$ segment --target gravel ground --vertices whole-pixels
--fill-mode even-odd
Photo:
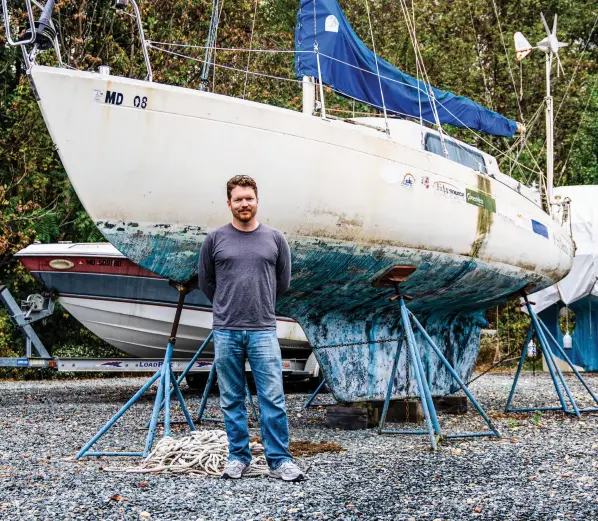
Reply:
[[[486,375],[472,385],[472,390],[500,429],[503,439],[479,438],[444,442],[438,452],[431,452],[424,437],[378,436],[374,430],[358,431],[331,430],[324,425],[324,409],[301,410],[307,395],[287,395],[292,440],[335,441],[347,450],[340,453],[325,453],[298,459],[301,466],[307,469],[309,480],[302,483],[285,483],[267,478],[248,478],[237,481],[160,475],[127,475],[105,472],[101,467],[130,464],[132,460],[110,458],[69,461],[64,459],[74,454],[145,380],[136,378],[99,380],[35,382],[0,382],[0,520],[139,520],[141,511],[150,513],[152,520],[169,521],[256,520],[445,520],[598,520],[598,497],[595,489],[598,441],[598,415],[585,414],[582,421],[554,413],[503,415],[502,410],[510,388],[512,373]],[[151,413],[152,396],[148,396],[130,410],[98,444],[98,449],[139,450],[145,437],[142,428]],[[515,405],[554,405],[554,392],[547,374],[523,375]],[[441,424],[450,432],[481,429],[479,417],[471,413],[459,416],[440,415]],[[197,392],[183,389],[192,410],[196,410],[200,398]],[[582,405],[590,405],[579,385],[572,388]],[[210,400],[211,414],[219,414],[215,397]],[[588,382],[598,390],[598,376],[589,375]]]

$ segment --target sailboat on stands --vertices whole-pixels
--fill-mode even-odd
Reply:
[[[99,73],[38,65],[34,56],[43,47],[58,46],[51,27],[49,1],[33,36],[31,53],[24,52],[28,73],[48,129],[72,183],[85,208],[105,237],[130,260],[162,277],[183,283],[196,274],[200,246],[207,233],[231,219],[224,203],[224,183],[240,172],[254,177],[260,189],[260,221],[283,231],[291,247],[293,267],[291,289],[277,302],[277,312],[299,322],[315,352],[331,392],[340,401],[383,400],[398,342],[402,352],[392,398],[406,396],[416,385],[405,381],[406,359],[397,304],[388,300],[394,291],[376,284],[393,266],[408,266],[413,272],[400,288],[413,299],[407,303],[460,376],[467,380],[477,355],[480,329],[485,325],[484,310],[524,288],[539,290],[560,281],[572,266],[573,244],[562,222],[545,211],[539,194],[500,172],[495,157],[445,135],[440,125],[446,123],[508,138],[516,133],[519,124],[468,99],[435,88],[400,71],[373,52],[357,37],[336,0],[302,0],[296,18],[296,72],[304,90],[304,113],[246,100],[153,82],[143,29],[139,30],[149,74],[145,81],[111,75],[105,67]],[[327,116],[323,85],[380,109],[387,117],[344,120]],[[451,392],[452,378],[436,357],[422,347],[425,370],[433,396]],[[314,114],[315,90],[320,92],[320,110]],[[137,5],[131,0],[141,27]],[[198,162],[197,151],[206,151]]]

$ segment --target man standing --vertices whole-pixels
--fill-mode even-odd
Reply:
[[[245,379],[245,357],[249,360],[258,395],[262,441],[270,470],[269,475],[287,481],[302,481],[305,476],[294,462],[288,450],[289,439],[287,417],[282,382],[282,360],[276,332],[275,304],[277,298],[289,288],[291,273],[290,249],[284,236],[280,231],[257,222],[258,190],[255,181],[249,176],[239,175],[229,180],[227,184],[228,207],[232,214],[232,223],[209,232],[201,248],[199,267],[200,287],[213,304],[213,324],[216,368],[218,377],[221,403],[229,445],[229,459],[221,477],[238,479],[249,471],[251,460],[244,387]]]

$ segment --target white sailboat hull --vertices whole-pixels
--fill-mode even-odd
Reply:
[[[271,106],[193,90],[94,73],[35,66],[30,70],[44,118],[77,194],[102,233],[131,260],[164,277],[183,282],[195,274],[200,244],[208,231],[229,221],[224,183],[236,173],[254,176],[259,187],[260,220],[286,233],[293,256],[292,289],[277,303],[277,311],[300,322],[312,346],[324,346],[350,341],[364,342],[356,348],[315,349],[334,395],[345,401],[383,397],[397,344],[370,344],[377,339],[398,335],[397,307],[388,301],[389,292],[372,287],[372,282],[394,265],[409,265],[417,268],[403,289],[414,297],[409,307],[417,312],[451,362],[464,377],[471,371],[478,344],[476,336],[483,322],[483,310],[525,287],[540,289],[559,281],[570,269],[573,250],[570,238],[534,201],[496,179],[414,146],[406,122],[397,122],[390,140],[383,132],[338,121],[330,121]],[[434,393],[444,393],[451,385],[449,376],[436,364],[429,370]],[[398,376],[396,397],[409,392]]]
[[[446,182],[462,193],[467,189],[486,192],[496,200],[497,212],[475,257],[527,269],[554,279],[564,276],[570,268],[572,251],[564,251],[526,226],[532,218],[548,227],[566,245],[571,246],[568,237],[537,205],[501,183],[431,153],[410,148],[375,131],[337,121],[326,121],[296,112],[219,95],[135,80],[56,68],[34,67],[32,72],[46,122],[74,186],[88,212],[108,236],[117,236],[119,231],[105,226],[105,222],[120,221],[129,235],[134,231],[152,233],[151,227],[162,226],[172,234],[192,234],[185,227],[197,227],[199,236],[231,219],[226,206],[225,181],[241,172],[256,178],[260,193],[260,219],[294,238],[318,238],[352,242],[372,246],[385,244],[469,256],[479,240],[478,207],[437,187]],[[176,274],[175,269],[162,266],[173,252],[152,252],[154,271]],[[123,95],[121,106],[104,102],[108,91]],[[129,246],[126,254],[135,261],[149,256]],[[415,177],[414,187],[401,186],[406,173]],[[146,109],[134,108],[136,98],[146,99]],[[520,226],[512,222],[519,213],[524,217]],[[421,183],[422,177],[429,177],[429,189]]]

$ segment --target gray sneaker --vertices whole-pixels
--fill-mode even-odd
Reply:
[[[247,465],[240,461],[241,460],[229,460],[226,464],[224,469],[221,475],[221,479],[237,479],[241,478],[244,474],[248,472],[250,468],[250,465]]]
[[[275,478],[293,482],[302,481],[305,479],[305,474],[301,470],[294,462],[290,461],[286,461],[277,468],[275,469],[270,469],[269,476]]]

